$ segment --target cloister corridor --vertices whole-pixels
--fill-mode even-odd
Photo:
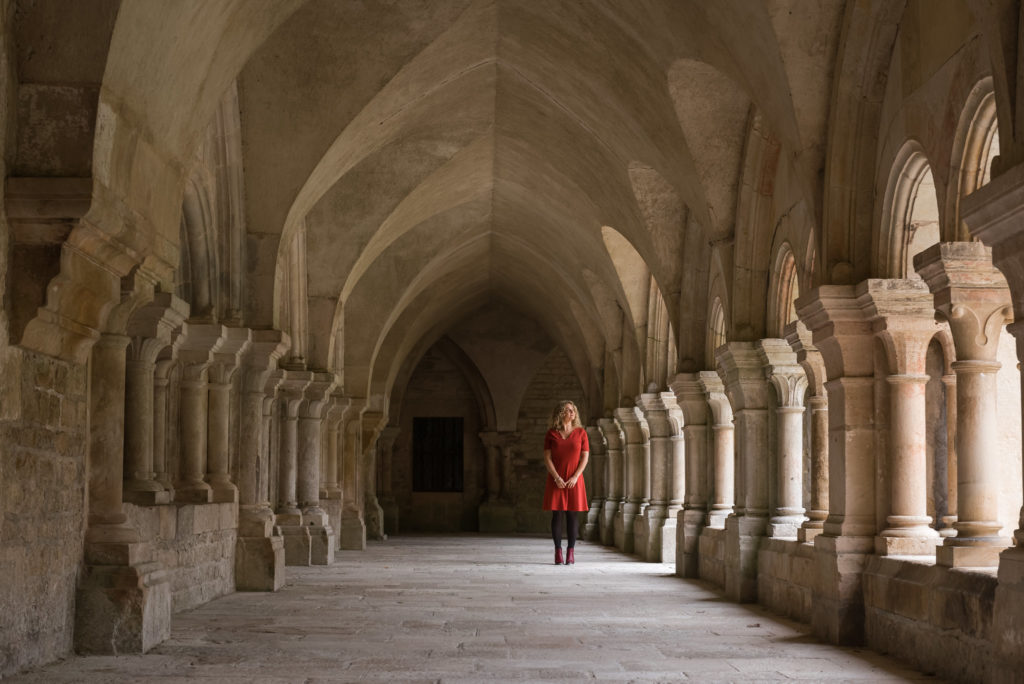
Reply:
[[[674,577],[672,564],[639,562],[613,548],[581,542],[576,566],[551,565],[547,539],[531,536],[404,536],[369,545],[366,552],[341,552],[332,566],[290,569],[287,587],[276,593],[234,593],[173,617],[171,637],[146,655],[73,657],[9,680],[14,684],[49,684],[137,682],[216,682],[220,684],[276,684],[336,682],[625,681],[763,682],[767,681],[870,682],[941,681],[869,650],[821,644],[803,625],[778,618],[759,606],[729,602],[705,582]]]

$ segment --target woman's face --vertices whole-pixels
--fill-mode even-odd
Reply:
[[[563,409],[562,415],[562,419],[564,423],[571,423],[575,420],[576,416],[576,410],[573,404],[567,404]]]

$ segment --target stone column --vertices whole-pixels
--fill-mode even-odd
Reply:
[[[304,525],[298,498],[298,423],[307,387],[313,380],[313,373],[299,370],[276,371],[280,378],[279,390],[280,402],[280,431],[277,520],[284,538],[285,558],[286,565],[299,566],[312,565],[310,530]]]
[[[734,600],[745,602],[757,601],[757,558],[761,538],[765,535],[768,519],[769,441],[768,401],[769,386],[764,374],[763,361],[758,345],[752,342],[731,342],[724,345],[718,356],[719,371],[735,414],[737,481],[736,514],[726,520],[726,594]],[[787,348],[784,341],[778,341]]]
[[[616,409],[615,415],[625,437],[624,462],[625,476],[624,480],[625,500],[619,511],[614,524],[615,545],[621,550],[627,553],[633,553],[635,536],[634,523],[637,516],[642,514],[650,502],[645,487],[649,481],[650,463],[650,447],[648,439],[648,428],[638,407]]]
[[[384,529],[391,534],[399,534],[399,508],[393,492],[393,451],[395,442],[400,431],[399,426],[387,426],[382,430],[378,440],[378,445],[382,462],[382,488],[380,504],[383,511]]]
[[[250,345],[252,332],[248,328],[226,327],[223,343],[213,356],[213,361],[208,370],[209,390],[207,460],[207,474],[205,479],[212,489],[212,501],[219,503],[234,503],[238,501],[238,490],[230,475],[230,428],[232,381],[240,362],[241,357]]]
[[[677,374],[671,386],[684,417],[683,437],[685,444],[685,492],[683,508],[677,514],[676,576],[692,578],[699,578],[699,539],[706,520],[709,496],[708,461],[707,451],[708,441],[708,405],[703,388],[696,373]]]
[[[713,419],[712,432],[712,462],[711,466],[712,498],[708,513],[707,527],[724,529],[726,519],[735,511],[735,462],[734,421],[732,407],[725,393],[724,384],[716,371],[700,371],[697,380],[703,391]]]
[[[876,553],[883,555],[931,555],[939,538],[927,513],[927,494],[929,483],[927,475],[926,386],[926,356],[929,343],[938,332],[932,300],[924,283],[916,279],[880,281],[886,285],[871,290],[866,310],[884,350],[888,369],[886,380],[889,392],[888,469],[888,501],[880,501],[887,513],[885,527],[876,540]]]
[[[362,486],[360,462],[362,453],[362,420],[361,415],[366,405],[366,398],[352,398],[349,410],[344,417],[342,475],[343,502],[341,526],[339,533],[341,550],[365,550],[367,531],[365,526],[361,490]]]
[[[777,469],[776,478],[775,506],[766,528],[767,536],[775,538],[795,539],[804,521],[803,490],[803,440],[804,396],[807,389],[807,379],[803,368],[798,364],[797,355],[786,340],[767,339],[759,341],[758,345],[765,368],[765,374],[775,388],[777,403],[775,410],[776,453],[775,457]]]
[[[601,543],[607,546],[615,545],[615,522],[625,501],[624,496],[623,474],[624,470],[622,449],[624,441],[624,436],[618,423],[610,418],[603,418],[598,420],[598,426],[603,436],[606,447],[607,466],[606,464],[607,480],[606,497],[603,503],[599,522]]]
[[[74,640],[77,652],[102,654],[143,653],[169,636],[171,613],[170,589],[166,573],[148,557],[149,544],[141,544],[139,532],[128,523],[123,508],[123,490],[126,351],[130,338],[117,334],[103,334],[92,348],[90,366],[87,527],[85,538],[84,566],[76,593]]]
[[[864,636],[864,609],[861,579],[865,564],[874,551],[876,530],[875,395],[875,343],[871,317],[865,309],[870,305],[871,293],[886,287],[886,281],[868,280],[856,285],[824,285],[797,300],[797,314],[812,332],[814,345],[822,354],[828,378],[826,384],[829,406],[829,513],[821,533],[814,538],[817,573],[824,580],[816,583],[813,593],[812,625],[818,636],[832,643],[860,643]]]
[[[269,393],[272,398],[276,393],[280,375],[271,382],[272,371],[290,343],[287,335],[277,330],[253,330],[251,337],[251,344],[243,359],[239,416],[239,455],[238,472],[239,524],[235,560],[235,574],[236,588],[240,591],[278,591],[285,583],[285,561],[284,542],[276,526],[276,518],[261,484],[266,481],[269,447],[264,422],[264,404]]]
[[[168,293],[156,293],[153,301],[141,307],[132,314],[127,329],[130,340],[126,364],[125,447],[125,467],[124,500],[141,505],[165,504],[170,501],[170,493],[156,478],[154,463],[155,382],[154,378],[157,356],[170,345],[173,332],[181,325],[188,314],[188,304]],[[163,444],[161,443],[161,470],[163,470]]]
[[[1005,277],[1012,296],[1014,322],[1008,329],[1016,339],[1018,360],[1024,359],[1024,165],[1016,165],[993,177],[990,183],[980,188],[961,202],[961,217],[975,236],[991,249],[992,260]],[[1019,525],[1014,534],[1016,545],[1003,551],[1000,557],[991,631],[994,646],[993,681],[1017,681],[1024,670],[1024,651],[1020,648],[1024,635],[1021,618],[1024,613],[1024,508],[1022,508]],[[950,498],[949,513],[962,513],[962,502]],[[958,472],[963,456],[958,451],[956,455]],[[957,406],[961,407],[959,392],[957,387]],[[952,481],[953,466],[951,461],[949,474]],[[957,426],[962,419],[958,412]],[[949,413],[946,419],[953,421]]]
[[[153,464],[156,481],[160,484],[166,493],[169,501],[173,501],[174,497],[173,478],[168,469],[166,449],[167,441],[169,375],[171,370],[177,363],[176,350],[172,353],[170,348],[165,348],[154,365],[153,396]],[[182,339],[179,332],[176,339]]]
[[[208,445],[208,369],[213,360],[213,356],[225,342],[226,328],[213,324],[185,323],[183,329],[183,339],[178,354],[182,367],[182,376],[180,384],[180,401],[179,420],[181,431],[181,468],[176,486],[175,501],[189,503],[210,503],[213,497],[212,489],[205,480]]]
[[[350,400],[341,394],[340,388],[335,388],[326,412],[325,427],[325,456],[326,460],[325,479],[321,487],[321,505],[326,510],[331,527],[335,532],[335,550],[340,549],[340,534],[344,493],[341,486],[343,449],[344,445],[344,418],[350,406]]]
[[[301,404],[298,427],[297,492],[298,502],[302,512],[302,524],[310,533],[310,562],[314,565],[329,565],[333,563],[336,542],[334,530],[331,526],[326,512],[320,505],[320,480],[322,449],[321,439],[323,415],[336,383],[335,375],[325,372],[312,372],[310,382],[304,390],[305,401]]]
[[[387,412],[380,408],[367,409],[362,414],[362,445],[361,466],[363,474],[361,477],[363,509],[367,538],[384,541],[387,537],[383,525],[383,513],[377,494],[377,463],[378,449],[377,440],[388,421]]]
[[[951,537],[956,535],[955,524],[957,520],[957,476],[956,429],[957,412],[956,405],[956,374],[948,374],[941,377],[945,390],[947,435],[947,483],[946,515],[941,517],[942,527],[938,532],[941,537]]]
[[[583,538],[588,541],[600,541],[600,518],[606,495],[607,473],[606,443],[600,428],[595,425],[586,427],[590,451],[589,463],[584,479],[590,499],[589,509],[584,526]]]
[[[486,487],[485,498],[478,510],[478,521],[480,533],[505,533],[515,531],[515,510],[505,495],[503,460],[504,461],[503,447],[507,441],[506,434],[492,431],[478,433],[485,448],[486,455],[485,464],[485,483]]]
[[[828,512],[828,404],[825,388],[826,372],[822,355],[813,344],[811,333],[801,321],[795,321],[785,326],[785,335],[807,377],[810,393],[806,407],[809,412],[810,430],[809,458],[810,462],[810,500],[806,518],[797,533],[798,542],[809,543],[822,531]]]
[[[998,519],[998,493],[1000,486],[997,427],[997,372],[1002,365],[996,360],[999,338],[1003,325],[1013,317],[1010,293],[1003,275],[992,265],[990,248],[972,243],[940,243],[915,256],[915,267],[933,293],[936,309],[948,319],[958,360],[953,364],[957,385],[957,482],[958,486],[956,536],[946,538],[937,551],[937,563],[948,566],[997,566],[1000,551],[1010,546],[1010,540],[998,534],[1002,526]]]
[[[638,403],[649,429],[651,488],[650,504],[637,520],[634,544],[635,551],[645,560],[651,562],[664,562],[675,559],[676,541],[677,513],[681,511],[685,482],[684,459],[685,450],[682,438],[683,415],[672,392],[642,394]]]

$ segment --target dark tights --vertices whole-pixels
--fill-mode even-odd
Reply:
[[[571,549],[574,548],[577,536],[578,526],[578,511],[552,511],[551,529],[552,538],[556,548],[560,548],[562,536],[563,520],[567,520],[567,533],[568,543],[567,548]]]

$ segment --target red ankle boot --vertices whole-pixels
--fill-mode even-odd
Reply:
[[[563,560],[562,551],[560,547],[555,549],[555,561],[554,561],[556,565],[563,565]]]
[[[565,564],[567,565],[574,564],[574,548],[568,548],[566,552],[566,559]]]

